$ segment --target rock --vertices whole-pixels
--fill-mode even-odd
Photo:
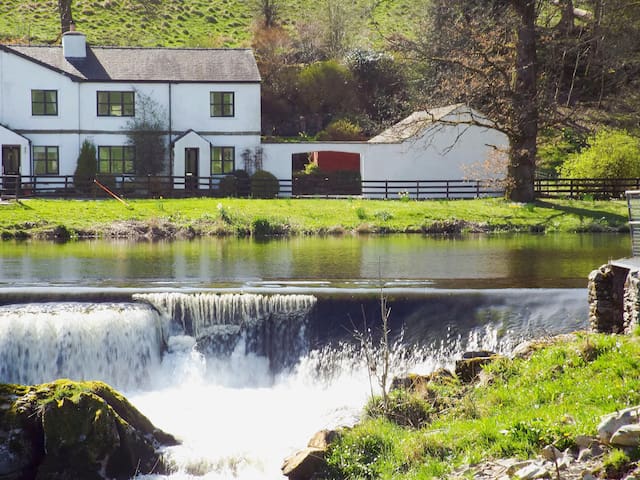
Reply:
[[[553,462],[559,461],[563,455],[561,451],[552,445],[548,445],[541,450],[541,456],[546,460]]]
[[[623,447],[636,447],[640,446],[640,424],[634,424],[624,425],[617,430],[612,436],[609,441],[611,445]]]
[[[340,430],[320,430],[310,439],[307,446],[313,448],[325,450],[340,437],[341,433]]]
[[[537,479],[544,478],[549,476],[549,469],[544,465],[537,463],[533,463],[518,470],[514,473],[514,477],[523,480],[532,480]]]
[[[456,361],[455,368],[455,372],[462,383],[471,383],[478,375],[481,371],[483,366],[490,363],[500,357],[495,352],[480,351],[478,352],[465,352],[461,360]]]
[[[170,435],[158,430],[120,394],[102,382],[74,382],[67,380],[60,380],[51,383],[33,386],[0,385],[0,437],[8,440],[0,449],[0,477],[4,479],[25,478],[62,480],[83,479],[127,479],[138,473],[167,473],[158,450],[162,445],[174,445],[178,442]]]
[[[432,382],[448,380],[455,378],[453,373],[446,369],[439,369],[428,375],[423,375],[412,373],[399,377],[394,377],[391,384],[391,389],[402,389],[414,392],[422,389]]]
[[[283,475],[288,477],[291,480],[308,480],[312,478],[318,473],[325,469],[326,464],[324,456],[326,450],[318,448],[307,447],[286,458],[281,468]]]
[[[526,467],[528,467],[536,463],[532,460],[526,460],[524,461],[514,462],[509,465],[506,471],[507,475],[512,476],[518,471]]]
[[[597,428],[598,432],[598,438],[604,443],[609,443],[612,436],[622,426],[639,422],[640,416],[640,406],[635,406],[602,417],[600,423]]]
[[[584,435],[577,435],[574,440],[576,445],[579,449],[583,449],[590,448],[592,445],[598,441],[595,437]]]

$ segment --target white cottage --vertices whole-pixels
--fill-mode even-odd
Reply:
[[[260,146],[260,76],[252,51],[245,49],[96,48],[86,44],[85,34],[73,31],[63,34],[62,46],[26,46],[0,45],[0,143],[2,154],[2,174],[32,176],[41,180],[49,176],[73,175],[83,140],[90,140],[97,148],[99,174],[133,174],[137,154],[127,141],[126,126],[128,121],[136,117],[139,101],[142,97],[152,100],[161,113],[170,154],[165,160],[165,172],[178,176],[206,177],[241,168],[242,152]]]

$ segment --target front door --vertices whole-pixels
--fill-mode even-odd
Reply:
[[[189,191],[193,191],[197,189],[198,183],[198,178],[199,148],[185,148],[185,189]]]
[[[19,178],[10,176],[20,176],[20,146],[4,145],[2,147],[2,189],[4,193],[16,195],[19,183]]]

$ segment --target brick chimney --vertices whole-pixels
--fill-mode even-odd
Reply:
[[[72,23],[70,26],[70,30],[62,35],[63,54],[66,59],[82,59],[86,58],[86,37],[82,32],[75,31],[75,27]]]

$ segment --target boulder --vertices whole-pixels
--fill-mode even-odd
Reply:
[[[315,448],[325,450],[327,450],[331,444],[338,440],[341,434],[339,430],[328,430],[324,429],[316,433],[309,441],[307,447]]]
[[[285,459],[281,468],[283,475],[288,477],[291,480],[308,480],[321,477],[327,466],[325,459],[326,454],[330,445],[339,439],[341,435],[341,429],[326,429],[316,432],[309,441],[307,447],[294,453]]]
[[[33,386],[0,385],[0,439],[6,439],[0,448],[0,479],[28,478],[62,480],[81,479],[127,479],[138,473],[167,473],[158,449],[162,446],[178,444],[174,437],[157,429],[120,394],[102,382],[75,382],[67,380],[60,380],[51,383]]]
[[[621,447],[636,447],[640,446],[640,424],[635,424],[623,425],[612,435],[609,441],[611,445]]]
[[[469,383],[475,380],[481,371],[482,367],[490,363],[500,357],[495,352],[483,351],[475,351],[473,352],[465,352],[463,355],[461,360],[456,361],[455,368],[455,372],[460,381],[464,383]]]
[[[291,480],[308,480],[313,478],[326,467],[325,456],[326,450],[312,447],[307,447],[286,458],[281,468],[283,475],[286,476]]]
[[[640,419],[640,406],[634,406],[614,413],[603,416],[597,428],[599,439],[604,443],[609,443],[612,437],[618,430],[621,426],[638,423]]]

